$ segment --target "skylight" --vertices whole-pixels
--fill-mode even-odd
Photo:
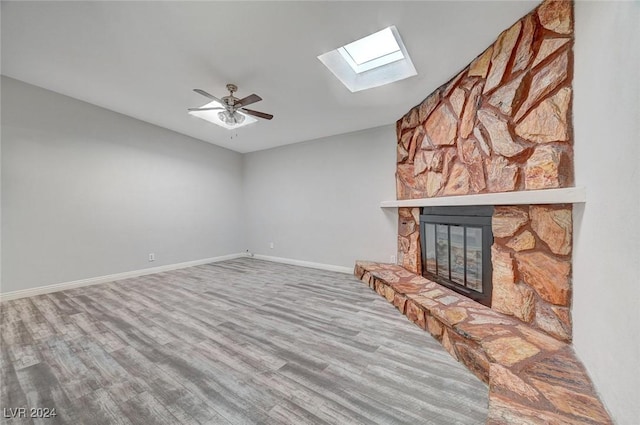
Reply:
[[[413,76],[417,74],[409,55],[395,26],[391,26],[319,56],[317,57],[350,91],[354,92],[384,85]]]
[[[389,27],[346,45],[337,49],[338,51],[356,73],[361,73],[405,58],[398,44],[390,27]]]
[[[225,109],[219,102],[213,101],[201,107],[202,108],[219,108],[219,109],[204,111],[188,111],[189,114],[225,128],[228,129],[235,129],[257,122],[257,119],[240,111],[236,111],[235,114],[239,116],[236,123],[231,122],[223,116],[220,115],[221,112],[225,113]]]

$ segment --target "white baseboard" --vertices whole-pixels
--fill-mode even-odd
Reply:
[[[292,259],[280,257],[276,257],[257,254],[254,254],[250,257],[257,259],[268,261],[293,265],[318,269],[339,272],[349,274],[353,274],[353,268],[346,267],[342,266],[332,265]]]
[[[6,301],[50,293],[87,286],[141,276],[174,270],[249,256],[257,259],[324,270],[339,272],[349,274],[353,274],[353,269],[348,267],[339,266],[293,259],[255,254],[253,255],[243,253],[227,255],[161,266],[125,272],[61,283],[32,288],[4,293],[0,293],[0,301]]]
[[[113,274],[50,285],[4,293],[0,293],[0,301],[5,301],[55,292],[119,280],[179,269],[239,258],[248,256],[246,253],[233,254],[191,261],[149,268]]]

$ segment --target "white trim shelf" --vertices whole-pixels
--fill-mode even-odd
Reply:
[[[586,191],[584,187],[572,187],[568,188],[517,191],[511,192],[492,193],[426,198],[401,200],[381,201],[380,208],[414,207],[435,206],[460,206],[483,205],[513,205],[536,204],[549,204],[582,203],[586,202]]]

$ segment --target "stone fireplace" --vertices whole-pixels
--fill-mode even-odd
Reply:
[[[491,218],[491,230],[494,238],[490,249],[491,267],[491,303],[482,303],[502,313],[510,315],[563,341],[571,341],[571,317],[570,313],[571,285],[572,209],[571,204],[495,206]],[[404,268],[416,274],[423,275],[423,244],[420,237],[420,207],[399,209],[398,261]]]
[[[397,121],[397,200],[382,202],[381,206],[398,210],[398,264],[357,261],[353,273],[397,308],[406,317],[441,342],[444,348],[489,386],[489,409],[487,425],[554,423],[612,424],[585,370],[572,350],[571,293],[572,225],[573,202],[584,202],[584,189],[573,187],[573,132],[571,118],[573,59],[573,3],[547,0],[500,35],[495,42],[465,68]],[[491,290],[479,287],[479,275],[488,274]],[[481,210],[484,221],[476,222],[468,218]],[[462,221],[450,216],[468,212]],[[480,238],[487,242],[478,256]],[[476,296],[480,291],[488,298],[483,300]]]
[[[420,207],[429,205],[429,199],[454,196],[567,188],[573,186],[573,134],[571,120],[573,41],[572,6],[570,2],[546,2],[499,35],[497,41],[448,82],[436,90],[397,122],[397,164],[396,183],[398,200],[426,200],[423,204],[415,202],[416,207],[399,207],[398,263],[413,273],[422,274],[423,245],[420,239]],[[571,293],[572,204],[525,204],[495,206],[490,222],[494,240],[491,250],[492,282],[493,288],[490,305],[497,311],[510,315],[563,341],[570,341],[572,332],[570,309]]]

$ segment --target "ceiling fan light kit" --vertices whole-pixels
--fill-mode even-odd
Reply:
[[[238,113],[230,114],[228,111],[218,112],[218,118],[222,121],[223,121],[227,124],[232,126],[234,125],[238,125],[242,124],[245,120],[245,116],[242,114]]]
[[[188,108],[189,114],[205,120],[228,129],[235,129],[258,121],[253,117],[269,120],[273,119],[273,115],[245,108],[244,106],[252,104],[262,100],[260,96],[253,94],[241,99],[234,96],[234,94],[237,90],[237,86],[233,84],[227,84],[227,89],[231,94],[220,99],[200,89],[194,89],[194,91],[208,98],[212,101],[198,108]]]

